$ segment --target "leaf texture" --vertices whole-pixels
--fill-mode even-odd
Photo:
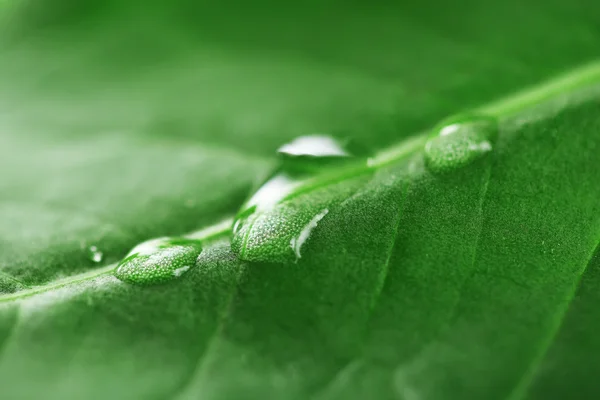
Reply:
[[[501,118],[499,136],[490,153],[464,168],[438,175],[427,169],[420,138],[442,118],[470,109],[493,111],[502,108],[504,96],[594,60],[599,39],[597,15],[566,2],[461,2],[451,5],[358,5],[312,2],[303,5],[216,3],[91,2],[83,7],[66,0],[23,2],[2,6],[0,133],[0,294],[0,392],[3,398],[168,399],[535,399],[590,398],[598,393],[595,361],[600,228],[600,125],[598,83],[592,79],[576,90],[562,80],[549,98],[516,97],[522,105]],[[176,235],[207,226],[233,214],[276,164],[274,149],[295,136],[316,132],[359,142],[369,154],[392,154],[398,143],[411,149],[361,175],[346,174],[300,193],[269,210],[248,232],[248,236],[272,234],[271,228],[306,225],[317,212],[327,209],[301,247],[301,257],[284,263],[256,242],[231,247],[229,232],[207,240],[194,268],[180,279],[163,285],[138,288],[112,277],[114,264],[139,242],[157,236]],[[95,261],[92,245],[103,254]]]

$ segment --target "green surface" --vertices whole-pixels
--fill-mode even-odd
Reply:
[[[324,2],[283,3],[94,1],[90,2],[25,0],[2,4],[0,11],[0,288],[0,390],[1,398],[284,399],[592,399],[599,395],[597,350],[600,222],[600,125],[597,51],[600,40],[600,9],[595,2],[509,1],[416,2],[399,5]],[[334,164],[276,205],[256,211],[257,220],[227,240],[229,223],[218,225],[218,233],[192,235],[203,244],[195,266],[172,282],[150,286],[128,285],[111,276],[116,265],[136,244],[155,237],[185,234],[232,217],[277,164],[276,148],[298,136],[318,133],[357,143],[371,155],[368,165]],[[491,150],[462,166],[437,175],[428,170],[423,149],[429,133],[444,118],[472,110],[499,117],[499,132]],[[300,231],[309,224],[311,234],[297,247]]]

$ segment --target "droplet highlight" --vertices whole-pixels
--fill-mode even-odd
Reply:
[[[281,262],[293,262],[305,257],[305,246],[317,229],[326,229],[322,222],[338,203],[342,202],[355,192],[365,181],[361,179],[357,179],[338,184],[317,187],[307,192],[301,192],[306,187],[302,186],[285,196],[280,196],[281,200],[268,206],[257,205],[243,211],[238,219],[234,224],[234,230],[231,242],[231,248],[238,257],[244,261]]]
[[[290,245],[294,252],[296,256],[296,260],[301,259],[301,249],[304,244],[309,237],[312,231],[322,219],[326,216],[329,211],[328,209],[324,209],[314,216],[304,227],[300,232],[298,236],[294,237],[290,241]]]
[[[163,283],[180,277],[190,270],[195,264],[196,260],[202,249],[200,240],[173,237],[173,238],[165,237],[146,241],[133,248],[130,252],[118,265],[114,273],[115,277],[127,283],[145,285]]]
[[[435,173],[442,173],[451,171],[467,165],[482,157],[493,150],[493,146],[498,133],[498,124],[495,118],[484,116],[468,115],[453,118],[444,122],[435,131],[435,136],[428,140],[425,146],[425,161],[428,168]]]

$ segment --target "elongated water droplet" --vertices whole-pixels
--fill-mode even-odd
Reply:
[[[98,249],[97,246],[91,245],[88,249],[88,253],[89,257],[93,262],[98,263],[102,261],[103,257],[103,252]]]
[[[182,238],[170,238],[166,237],[151,240],[140,244],[132,249],[128,255],[120,262],[115,271],[115,276],[121,280],[129,283],[146,285],[166,282],[181,276],[195,265],[195,261],[201,251],[201,242],[198,240]]]
[[[297,191],[290,193],[289,186],[284,186],[286,190],[279,192],[278,201],[274,203],[256,204],[240,213],[236,222],[231,244],[232,249],[240,259],[247,261],[285,262],[297,260],[305,256],[304,251],[307,243],[330,211],[334,207],[356,191],[364,182],[363,177],[316,188],[306,192],[302,191],[306,186],[299,186]],[[303,181],[292,181],[291,188],[295,188],[294,184],[299,185]]]
[[[237,215],[234,221],[231,247],[240,258],[249,261],[267,260],[272,261],[285,261],[294,259],[294,254],[300,254],[300,249],[305,240],[308,233],[300,237],[301,228],[313,217],[310,210],[302,210],[302,206],[288,212],[287,208],[279,206],[284,200],[302,181],[291,178],[287,173],[279,173],[266,182],[250,199]],[[296,255],[296,260],[300,257]]]
[[[437,135],[429,139],[425,146],[425,158],[426,164],[431,171],[437,173],[447,172],[465,166],[487,154],[492,150],[498,131],[498,125],[496,120],[490,117],[468,115],[453,118],[442,123],[435,131]]]

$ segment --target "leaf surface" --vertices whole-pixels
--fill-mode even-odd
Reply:
[[[597,394],[595,348],[598,253],[600,238],[600,156],[600,122],[597,80],[555,80],[530,96],[504,96],[590,62],[597,56],[597,15],[565,2],[460,2],[452,5],[370,6],[311,3],[302,6],[180,3],[169,5],[128,2],[89,3],[86,7],[56,0],[54,8],[43,2],[18,2],[2,9],[4,25],[1,54],[0,139],[0,292],[0,391],[5,398],[203,398],[362,399],[559,398]],[[143,288],[123,283],[110,275],[114,264],[139,242],[156,236],[175,235],[212,225],[235,212],[277,162],[273,150],[295,136],[316,132],[359,142],[372,154],[396,155],[364,174],[342,173],[287,200],[263,214],[272,225],[255,223],[247,235],[272,235],[271,227],[304,226],[318,212],[327,209],[300,248],[301,258],[283,263],[257,241],[230,246],[229,235],[207,241],[195,267],[175,282]],[[433,174],[425,165],[421,139],[441,118],[470,109],[505,112],[493,151],[468,166],[443,174]]]

